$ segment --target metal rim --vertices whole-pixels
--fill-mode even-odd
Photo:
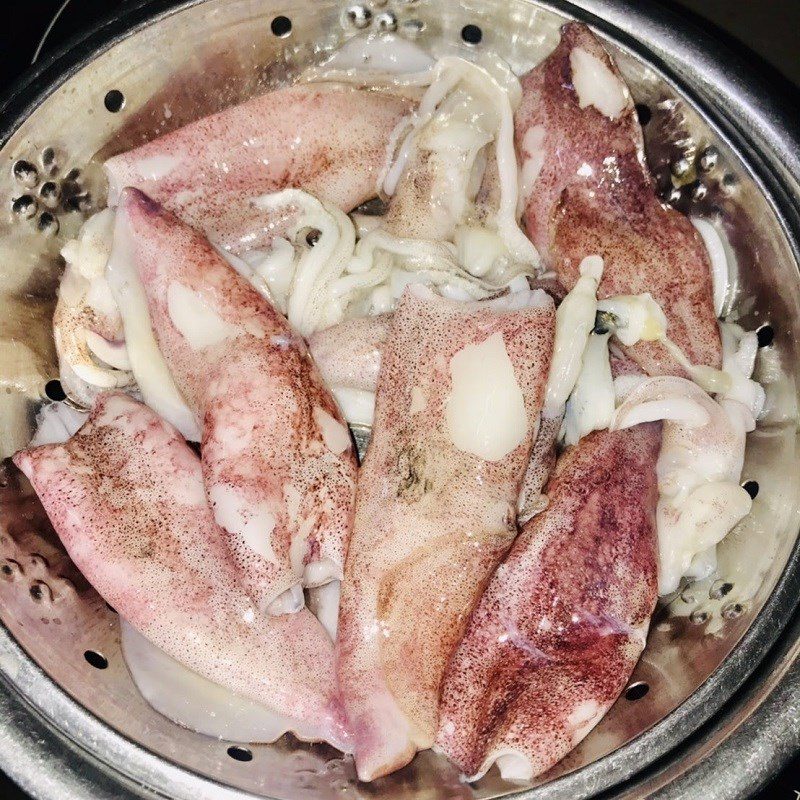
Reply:
[[[253,795],[224,787],[169,763],[129,741],[83,709],[58,687],[29,659],[4,628],[0,628],[0,674],[7,692],[0,692],[0,764],[20,784],[37,797],[85,798],[163,796],[202,798],[241,798]],[[779,202],[790,227],[785,232],[795,251],[799,253],[800,215],[796,200],[800,186],[800,134],[786,109],[763,82],[747,74],[745,61],[688,25],[677,26],[677,16],[657,5],[626,0],[539,0],[539,4],[589,22],[614,42],[644,58],[700,107],[750,166],[766,194]],[[619,784],[669,752],[686,757],[686,741],[721,708],[764,660],[800,599],[800,545],[796,545],[775,590],[746,634],[709,682],[655,727],[600,761],[541,787],[514,795],[519,798],[550,798],[568,791],[570,796],[603,790]],[[45,97],[98,54],[152,22],[203,1],[144,0],[75,39],[24,77],[13,92],[0,105],[0,113],[7,121],[0,129],[0,142],[4,142]],[[751,700],[746,724],[758,723],[778,735],[781,716],[765,700],[769,675],[782,674],[783,711],[800,702],[800,668],[781,670],[782,658],[792,664],[797,657],[799,624],[795,624],[786,638],[788,643],[760,672],[768,677],[749,689]],[[736,770],[719,797],[741,797],[754,786],[752,773]],[[714,758],[724,757],[726,748],[740,758],[753,748],[753,740],[731,735],[714,750]],[[721,788],[707,771],[692,782],[692,794],[705,795],[704,786]],[[713,741],[713,731],[737,720],[735,708],[731,705],[704,737]],[[792,752],[776,745],[767,762],[773,769]],[[26,687],[24,699],[8,685],[8,675]],[[125,775],[116,767],[125,763]]]

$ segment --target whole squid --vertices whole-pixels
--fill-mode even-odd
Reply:
[[[219,255],[205,237],[136,189],[127,188],[119,198],[114,247],[108,268],[129,285],[140,281],[158,347],[177,386],[202,429],[202,467],[207,493],[216,522],[227,532],[237,565],[259,607],[278,614],[303,606],[303,589],[341,579],[353,513],[356,467],[353,443],[333,397],[323,384],[302,338],[292,331],[284,317]]]
[[[588,253],[602,256],[605,266],[597,297],[650,293],[667,315],[669,337],[693,363],[718,368],[721,363],[721,344],[714,311],[710,263],[701,238],[688,218],[658,200],[645,159],[642,134],[630,92],[609,54],[585,25],[570,22],[562,30],[561,41],[553,53],[522,79],[522,102],[515,116],[516,142],[521,162],[523,224],[548,267],[554,270],[565,287],[573,288],[579,276],[579,264]],[[686,376],[681,366],[660,341],[642,341],[630,348],[630,354],[649,375],[672,374]]]
[[[543,292],[527,291],[480,303],[459,303],[439,298],[423,286],[407,287],[395,312],[382,354],[373,435],[360,473],[355,522],[342,587],[337,654],[341,690],[354,736],[356,767],[361,780],[372,780],[408,763],[417,750],[432,746],[436,730],[439,689],[445,665],[489,576],[516,534],[516,502],[537,429],[553,339],[554,315],[552,300]]]
[[[375,195],[378,177],[390,155],[387,148],[393,130],[414,104],[398,96],[333,84],[301,84],[278,89],[204,118],[106,161],[105,166],[109,182],[109,206],[116,206],[125,187],[137,187],[187,223],[204,231],[214,243],[236,253],[266,247],[279,229],[280,219],[265,213],[250,202],[260,195],[289,187],[302,188],[319,199],[348,211]]]
[[[447,755],[471,779],[478,779],[496,762],[503,778],[524,783],[554,765],[590,732],[621,693],[643,649],[657,593],[656,503],[657,497],[656,465],[660,442],[660,424],[650,423],[623,431],[595,431],[562,453],[547,486],[548,507],[525,524],[505,559],[493,575],[448,666],[443,685],[436,748]]]
[[[288,729],[307,739],[323,739],[345,749],[348,740],[336,691],[332,642],[318,620],[306,608],[294,614],[262,618],[245,589],[222,530],[216,525],[207,503],[199,459],[178,432],[146,406],[122,393],[100,394],[86,423],[65,443],[43,445],[17,453],[13,460],[29,479],[72,560],[98,592],[135,629],[164,652],[207,679],[266,707],[264,713],[276,738]]]

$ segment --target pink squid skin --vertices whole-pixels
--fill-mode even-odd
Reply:
[[[325,382],[330,387],[335,386],[346,387],[371,392],[376,391],[381,361],[381,350],[385,345],[391,325],[391,313],[352,319],[313,333],[308,340],[309,348]]]
[[[590,104],[581,109],[573,83],[570,53],[578,47],[596,57],[622,82],[619,71],[596,37],[583,24],[571,23],[564,26],[560,43],[551,55],[521,79],[523,96],[515,121],[517,147],[522,163],[538,154],[542,161],[540,170],[525,199],[523,225],[545,261],[568,289],[576,284],[579,264],[587,254],[602,255],[605,265],[597,297],[650,292],[668,317],[668,336],[681,347],[691,362],[720,368],[721,346],[713,304],[710,264],[702,241],[687,217],[659,201],[645,159],[642,133],[631,98],[614,120]],[[649,375],[673,374],[685,377],[684,371],[660,342],[641,342],[629,349],[632,356]]]
[[[393,314],[389,313],[351,319],[313,333],[308,339],[309,348],[326,384],[330,386],[342,386],[372,392],[376,392],[381,361],[381,352],[387,341],[391,327]],[[557,306],[566,294],[566,289],[554,278],[530,278],[529,283],[530,289],[541,289],[551,296]],[[500,292],[497,297],[504,296]]]
[[[546,294],[537,292],[531,306],[506,311],[501,303],[459,303],[439,298],[421,286],[407,288],[395,313],[382,357],[373,434],[359,477],[356,517],[342,587],[337,649],[339,681],[354,740],[356,767],[362,781],[381,777],[411,761],[416,751],[431,746],[436,731],[439,690],[444,667],[490,574],[515,537],[516,500],[538,424],[554,334],[554,308]],[[501,335],[524,399],[527,429],[520,445],[494,462],[458,449],[450,438],[443,418],[451,386],[449,360],[465,346],[481,343],[497,332]]]
[[[657,561],[655,518],[657,491],[655,468],[660,446],[660,424],[651,423],[621,432],[597,431],[562,453],[547,487],[549,507],[527,523],[488,585],[448,666],[442,693],[436,748],[453,760],[471,780],[482,776],[502,754],[515,754],[515,780],[529,780],[553,766],[585,737],[621,693],[644,647],[647,629],[657,596]]]
[[[320,738],[346,748],[346,731],[336,691],[333,646],[321,625],[308,610],[261,620],[242,585],[222,530],[217,527],[207,504],[199,459],[177,431],[144,405],[121,393],[99,395],[87,422],[68,442],[19,451],[13,460],[31,482],[71,559],[102,597],[151,642],[202,676],[300,722],[305,730],[316,727]]]
[[[238,253],[268,245],[281,222],[248,204],[260,195],[290,187],[303,189],[347,212],[375,195],[378,176],[389,156],[386,145],[395,126],[413,105],[411,101],[392,95],[335,84],[303,84],[278,89],[197,121],[107,161],[105,167],[109,181],[109,205],[115,206],[125,186],[137,187],[187,223],[204,231],[214,243]]]
[[[307,586],[341,578],[354,509],[356,458],[348,430],[303,341],[273,307],[227,264],[203,235],[188,226],[136,189],[126,189],[120,198],[116,237],[124,236],[145,291],[156,339],[178,387],[203,424],[202,459],[204,482],[217,522],[228,531],[234,556],[253,597],[263,609],[282,592],[299,582],[304,571],[319,563],[328,566],[324,579],[303,578]],[[170,288],[176,285],[195,292],[196,302],[233,328],[231,335],[196,348],[176,326],[169,309]],[[230,500],[239,511],[233,521],[221,496]],[[252,548],[254,532],[259,550]]]
[[[392,313],[349,320],[312,334],[308,341],[310,351],[327,386],[334,389],[342,387],[375,393],[377,386],[382,350],[386,344],[391,325]],[[525,521],[544,507],[547,501],[542,492],[556,460],[556,440],[563,420],[559,419],[542,419],[538,431],[520,493],[519,507],[520,521]],[[557,282],[546,282],[532,280],[532,288],[541,288],[559,301],[565,293]]]
[[[518,515],[520,524],[525,522],[546,507],[548,500],[544,488],[556,462],[557,454],[557,441],[563,419],[563,414],[553,418],[541,417],[537,436],[534,442],[529,463],[522,483],[518,505]]]

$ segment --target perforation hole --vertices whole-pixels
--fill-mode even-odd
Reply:
[[[709,595],[710,599],[720,599],[730,593],[734,587],[733,583],[726,581],[719,580],[712,585],[709,591]]]
[[[650,688],[648,682],[640,681],[632,684],[625,690],[625,698],[630,701],[636,701],[642,698],[649,693]]]
[[[647,104],[640,103],[635,105],[635,108],[639,122],[642,127],[646,126],[652,118],[652,112],[650,108]]]
[[[721,187],[724,193],[730,195],[738,188],[739,183],[737,177],[733,174],[728,173],[723,176],[721,182]]]
[[[61,382],[57,379],[53,379],[46,383],[44,391],[48,399],[55,401],[62,401],[66,398],[66,394],[63,389]]]
[[[706,611],[698,610],[694,610],[689,616],[689,622],[694,625],[702,625],[706,623],[709,619],[709,615]]]
[[[37,229],[44,234],[48,236],[54,236],[58,233],[59,227],[59,223],[56,217],[51,212],[43,212],[39,217],[37,221]]]
[[[250,749],[243,747],[234,745],[227,749],[227,754],[233,759],[237,761],[244,762],[252,761],[253,757],[253,753]]]
[[[757,481],[753,480],[750,480],[743,483],[742,486],[752,499],[756,498],[759,492],[759,485]]]
[[[370,25],[372,18],[372,13],[370,9],[363,5],[353,5],[345,11],[345,18],[349,24],[358,29],[365,29]]]
[[[31,188],[35,187],[38,180],[38,173],[35,166],[28,161],[20,159],[14,163],[12,170],[14,178],[27,188]]]
[[[23,219],[30,219],[36,214],[37,208],[37,201],[30,195],[26,194],[16,198],[12,202],[12,212],[17,216]]]
[[[281,15],[274,18],[271,23],[271,30],[274,36],[281,38],[289,36],[292,30],[292,22],[288,17]]]
[[[768,324],[765,324],[758,328],[756,334],[757,332],[758,345],[763,348],[771,345],[774,339],[774,330],[772,326]]]
[[[735,619],[742,615],[745,609],[741,603],[736,602],[726,605],[722,610],[722,616],[726,619]]]
[[[43,148],[40,157],[40,162],[46,173],[52,175],[58,172],[59,166],[56,152],[54,148],[49,146]]]
[[[91,650],[84,651],[84,659],[93,667],[100,670],[106,669],[108,666],[108,661],[106,657],[97,651]]]
[[[461,31],[461,37],[464,42],[471,45],[478,45],[482,40],[483,35],[482,30],[479,26],[472,24],[466,24]]]
[[[120,90],[112,89],[107,92],[104,99],[104,107],[111,113],[117,113],[124,107],[125,101],[124,95]]]

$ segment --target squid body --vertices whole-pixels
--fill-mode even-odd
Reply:
[[[108,268],[130,287],[140,282],[157,344],[175,382],[202,430],[202,460],[205,485],[215,520],[229,534],[233,555],[258,606],[278,614],[303,605],[303,589],[341,579],[354,502],[356,463],[351,437],[334,400],[322,381],[303,341],[273,307],[225,262],[205,237],[137,190],[128,188],[120,196],[116,222],[115,245]]]
[[[516,534],[516,500],[536,433],[552,345],[554,312],[551,298],[539,291],[522,292],[484,303],[458,303],[438,298],[423,286],[408,287],[395,313],[382,355],[373,436],[360,472],[355,523],[343,582],[337,647],[340,683],[353,734],[358,777],[368,781],[406,764],[418,749],[430,748],[436,732],[439,691],[445,665],[488,578]]]
[[[642,135],[630,91],[608,53],[586,26],[574,23],[564,26],[560,43],[552,54],[522,79],[522,101],[515,118],[516,140],[521,162],[521,203],[525,228],[546,263],[568,289],[578,283],[580,264],[587,255],[599,255],[605,264],[598,298],[649,292],[667,316],[669,337],[692,363],[720,368],[722,353],[713,300],[711,266],[702,239],[687,217],[658,201],[645,159]],[[630,347],[630,354],[649,375],[673,374],[686,376],[684,367],[661,341],[642,341]]]
[[[236,253],[266,247],[280,229],[280,218],[266,213],[251,202],[261,195],[289,187],[300,188],[346,212],[375,195],[378,176],[388,158],[387,144],[395,127],[414,104],[408,100],[386,93],[372,92],[338,84],[305,84],[278,89],[200,120],[108,160],[105,165],[109,181],[109,205],[116,206],[125,187],[138,188],[176,214],[182,220],[204,231],[214,243]]]
[[[529,521],[489,583],[450,662],[443,687],[436,746],[474,780],[496,763],[505,779],[525,783],[558,762],[592,730],[622,691],[643,649],[657,593],[656,533],[656,465],[660,441],[659,424],[651,423],[620,432],[596,431],[562,453],[547,487],[548,507]]]
[[[348,748],[346,727],[337,696],[332,641],[318,620],[306,608],[289,615],[263,617],[249,596],[228,545],[226,533],[216,525],[206,500],[200,461],[178,432],[144,405],[123,394],[101,394],[86,424],[65,444],[49,444],[16,453],[14,461],[31,482],[72,560],[101,595],[132,627],[164,653],[205,678],[258,705],[263,730],[273,739],[290,729],[303,738],[327,740],[344,749]]]

